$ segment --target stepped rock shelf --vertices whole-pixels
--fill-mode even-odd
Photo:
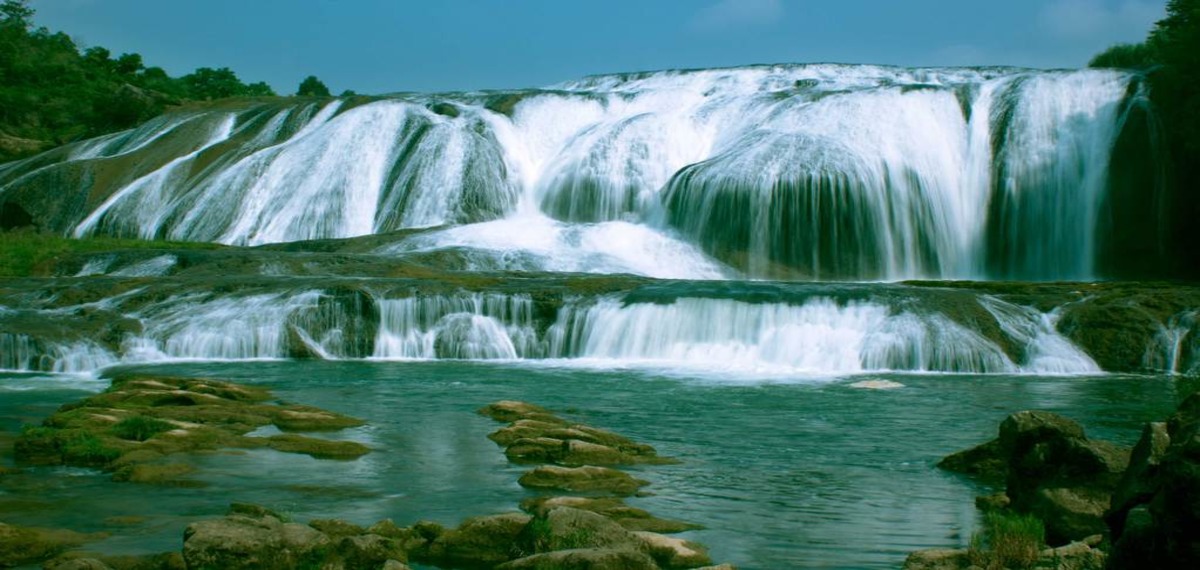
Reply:
[[[285,249],[141,250],[67,256],[38,268],[46,277],[0,280],[0,369],[88,373],[112,365],[180,359],[593,359],[719,366],[775,367],[800,373],[839,374],[889,370],[924,372],[1003,373],[1189,372],[1200,368],[1200,287],[1177,284],[924,282],[889,284],[685,281],[627,276],[450,272],[441,261],[409,262],[354,251],[375,237],[288,245]],[[733,352],[707,351],[714,345]]]

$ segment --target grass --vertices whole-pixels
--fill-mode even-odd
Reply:
[[[143,442],[160,433],[172,430],[176,427],[168,422],[154,418],[139,415],[129,417],[117,423],[113,428],[113,434],[122,439],[134,441]]]
[[[1018,514],[1010,511],[992,511],[985,514],[982,531],[973,534],[969,551],[969,559],[973,565],[990,570],[999,570],[1009,568],[1031,568],[1037,563],[1044,540],[1045,531],[1043,522],[1035,516]]]
[[[133,249],[153,250],[158,249],[215,249],[223,246],[217,244],[184,242],[153,241],[133,239],[98,237],[78,239],[27,231],[0,232],[0,277],[24,277],[48,274],[54,261],[69,255]]]

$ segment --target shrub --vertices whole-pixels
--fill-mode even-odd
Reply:
[[[154,418],[139,415],[130,417],[120,421],[113,428],[113,434],[122,439],[143,442],[160,433],[174,429],[174,425],[165,421]]]
[[[1018,514],[1010,511],[991,511],[984,516],[983,529],[972,536],[969,557],[972,564],[990,570],[998,570],[1008,568],[1030,568],[1036,564],[1043,544],[1045,531],[1043,522],[1035,516]]]

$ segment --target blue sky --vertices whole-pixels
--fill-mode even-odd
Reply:
[[[1140,41],[1164,13],[1165,0],[363,0],[32,0],[37,24],[68,33],[84,44],[143,54],[146,61],[180,75],[200,66],[233,68],[244,81],[265,80],[282,93],[292,93],[302,78],[315,73],[336,92],[440,91],[541,86],[596,73],[786,62],[876,63],[909,66],[940,65],[1010,65],[1047,68],[1083,66],[1092,55],[1113,43]]]

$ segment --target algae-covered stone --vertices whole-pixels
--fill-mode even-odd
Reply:
[[[459,527],[440,534],[429,546],[428,559],[439,566],[458,567],[491,567],[512,559],[517,538],[532,518],[525,513],[510,513],[497,515],[476,517],[465,520]]]
[[[105,538],[106,534],[84,534],[67,530],[55,529],[29,528],[0,523],[0,567],[12,567],[38,563],[49,559],[67,550],[88,542]]]
[[[937,465],[941,469],[964,474],[979,478],[982,482],[990,484],[1003,484],[1008,475],[1007,455],[1001,446],[999,440],[992,440],[973,448],[952,454],[942,459]]]
[[[703,546],[693,542],[649,532],[635,532],[635,536],[643,543],[647,552],[664,568],[672,569],[681,568],[694,568],[711,564],[712,560]]]
[[[185,529],[183,553],[188,568],[220,568],[230,570],[253,569],[280,570],[319,565],[324,559],[330,540],[323,533],[304,525],[285,523],[274,517],[268,516],[256,518],[243,515],[231,515],[220,519],[193,523]]]
[[[189,378],[118,376],[105,392],[65,406],[43,422],[43,426],[25,429],[14,446],[17,460],[32,464],[63,464],[119,471],[117,481],[159,482],[172,479],[163,475],[170,470],[136,466],[155,462],[167,455],[236,447],[269,446],[278,450],[307,454],[320,458],[351,459],[368,452],[366,447],[354,442],[336,442],[289,434],[263,439],[244,437],[250,431],[273,423],[289,430],[323,431],[361,425],[361,420],[306,406],[264,404],[271,396],[266,390],[219,381]]]
[[[561,425],[568,423],[554,415],[549,410],[529,403],[517,401],[499,401],[481,408],[478,413],[501,422],[514,422],[525,419],[531,419],[548,423],[555,423]]]
[[[594,548],[557,551],[531,555],[497,566],[495,570],[659,570],[659,567],[649,555],[641,551],[629,549],[605,549]]]
[[[646,486],[649,482],[635,478],[624,472],[609,468],[594,466],[571,467],[549,466],[541,466],[521,476],[518,482],[526,488],[558,490],[572,492],[583,492],[610,493],[620,496],[629,496],[637,493],[641,487]]]
[[[267,438],[268,446],[273,449],[284,452],[305,454],[320,459],[339,459],[344,460],[355,459],[370,452],[369,448],[360,443],[349,441],[338,441],[307,437],[294,434],[283,434]]]
[[[637,549],[643,544],[639,538],[610,519],[593,512],[567,507],[557,507],[533,518],[520,534],[518,542],[521,553],[534,553],[585,548],[616,548]]]
[[[659,518],[642,509],[628,506],[622,499],[615,497],[584,497],[561,496],[557,497],[534,497],[521,502],[521,508],[527,512],[537,515],[558,507],[568,507],[593,512],[610,519],[629,531],[644,531],[667,534],[676,533],[704,528],[701,525]]]

